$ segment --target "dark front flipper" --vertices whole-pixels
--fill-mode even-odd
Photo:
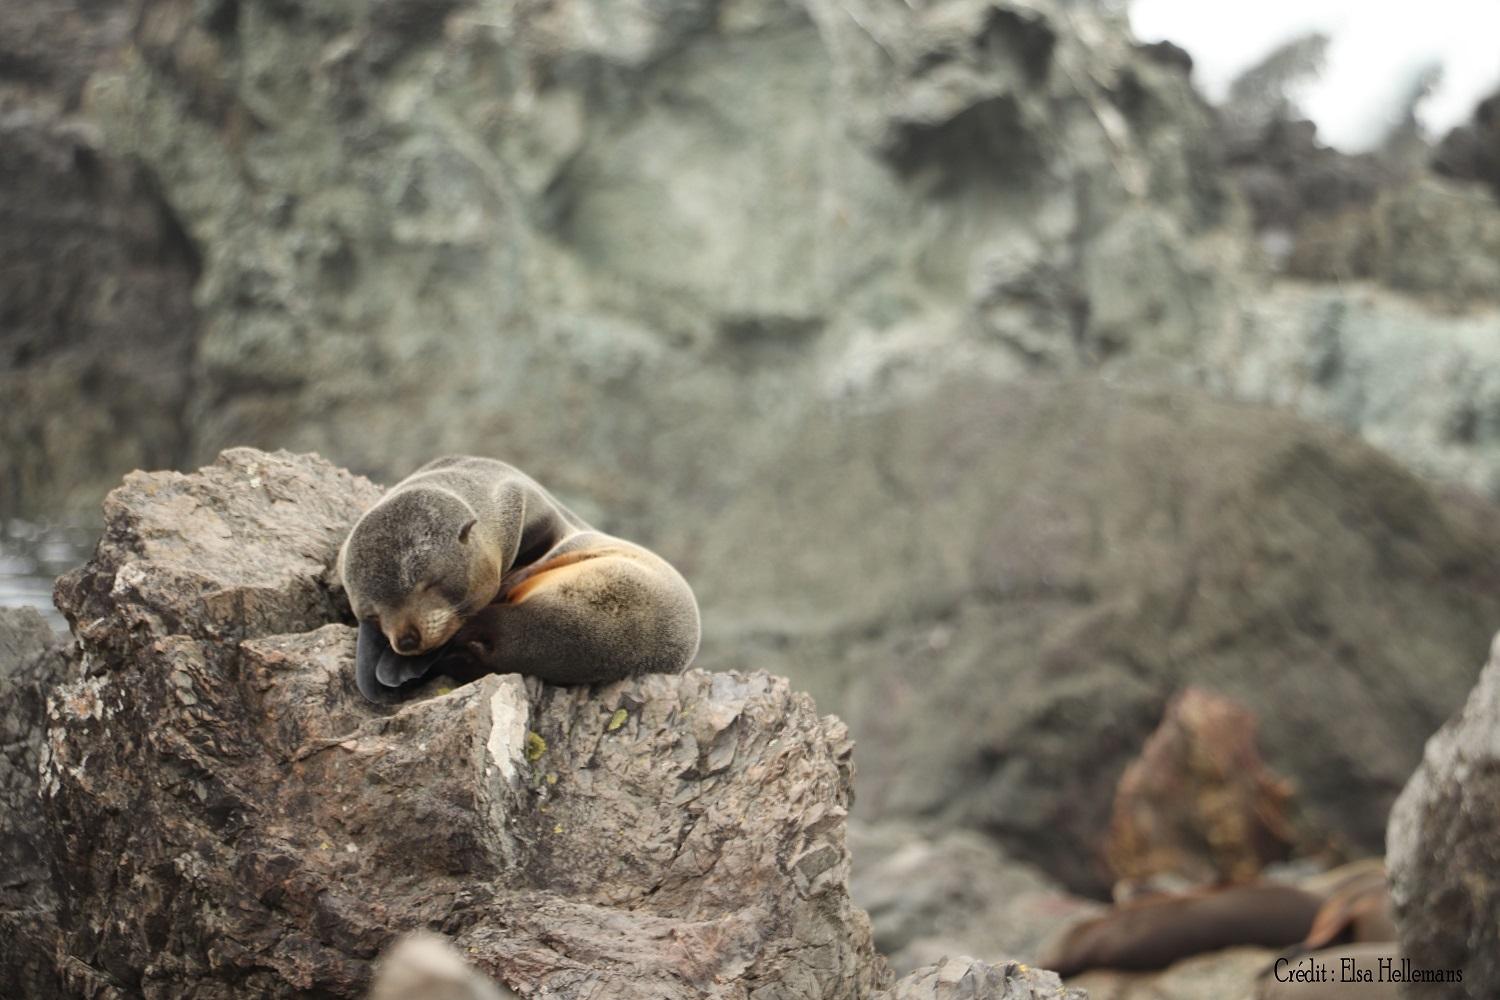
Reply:
[[[361,622],[358,629],[356,655],[356,685],[359,691],[368,701],[383,704],[400,700],[395,692],[381,683],[377,676],[377,667],[383,655],[391,655],[390,647],[383,634],[376,626],[368,622]]]
[[[376,679],[387,688],[397,688],[425,677],[441,655],[439,651],[418,655],[398,655],[387,643],[376,666]]]
[[[368,701],[379,704],[390,704],[401,700],[403,689],[409,686],[415,687],[417,681],[424,677],[440,656],[437,652],[415,657],[401,656],[395,653],[378,627],[363,621],[359,627],[356,652],[356,687]]]

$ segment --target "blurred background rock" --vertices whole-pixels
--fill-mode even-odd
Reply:
[[[1386,815],[1429,735],[1464,700],[1500,618],[1500,215],[1494,99],[1444,135],[1419,115],[1438,77],[1411,74],[1377,143],[1353,152],[1325,146],[1295,95],[1326,54],[1326,36],[1290,38],[1208,101],[1195,87],[1192,52],[1131,34],[1125,9],[1083,0],[599,0],[288,2],[281,0],[37,0],[0,6],[0,512],[6,524],[0,602],[32,603],[97,521],[100,498],[130,468],[196,467],[230,444],[313,451],[387,483],[441,452],[486,453],[521,465],[602,528],[650,543],[685,571],[703,600],[705,668],[762,667],[787,674],[860,739],[857,811],[867,823],[898,823],[931,853],[956,829],[1001,885],[1054,883],[1100,897],[1114,879],[1103,850],[1117,781],[1178,693],[1192,683],[1234,699],[1258,716],[1263,757],[1293,788],[1299,834],[1342,856],[1380,852]],[[871,829],[868,844],[907,842]]]

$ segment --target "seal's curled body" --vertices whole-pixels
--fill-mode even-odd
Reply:
[[[647,672],[678,672],[690,663],[699,643],[699,615],[691,589],[673,566],[645,548],[595,531],[519,470],[496,460],[462,456],[437,459],[396,485],[355,524],[339,555],[339,573],[359,623],[355,682],[370,701],[392,701],[441,663],[443,671],[465,679],[485,673],[525,672],[559,684],[609,681]]]

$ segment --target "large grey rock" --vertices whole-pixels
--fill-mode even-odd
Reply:
[[[506,1000],[520,1000],[519,995],[496,984],[470,967],[452,945],[439,935],[418,932],[398,942],[380,961],[368,1000]]]
[[[1216,171],[1210,114],[1182,72],[1135,49],[1120,14],[1082,3],[961,0],[925,5],[809,0],[519,3],[502,18],[473,0],[303,7],[274,0],[136,2],[127,56],[105,62],[84,87],[81,114],[99,123],[104,153],[143,164],[196,252],[195,320],[169,324],[190,342],[189,451],[201,461],[229,443],[311,448],[365,472],[394,478],[439,451],[500,452],[559,487],[611,498],[616,517],[635,517],[686,487],[717,495],[737,486],[732,467],[778,445],[782,426],[831,398],[876,402],[901,387],[976,368],[1004,375],[1133,359],[1150,368],[1180,361],[1229,316],[1243,229]],[[18,438],[54,483],[78,482],[77,449]],[[155,460],[101,455],[112,475]],[[173,379],[186,364],[157,366]],[[28,400],[32,420],[47,400]]]
[[[787,453],[754,470],[754,482],[716,510],[712,526],[663,526],[705,608],[704,663],[747,668],[766,664],[839,709],[861,744],[860,811],[865,817],[922,816],[988,832],[1016,859],[1031,862],[1075,891],[1102,892],[1112,880],[1097,861],[1117,780],[1159,722],[1170,695],[1193,684],[1235,699],[1259,715],[1266,763],[1297,783],[1308,820],[1367,854],[1380,851],[1388,807],[1420,755],[1421,744],[1463,698],[1493,628],[1500,526],[1488,503],[1435,491],[1365,444],[1283,414],[1182,393],[1122,391],[1093,382],[1032,383],[1000,388],[976,382],[876,412],[801,425]]]
[[[516,675],[494,676],[381,713],[352,687],[353,629],[344,623],[327,575],[339,540],[376,488],[313,457],[234,450],[198,474],[133,474],[107,501],[105,535],[89,564],[58,583],[58,601],[77,631],[86,673],[53,692],[41,779],[48,834],[41,842],[58,888],[59,968],[65,995],[223,998],[363,995],[374,956],[400,932],[424,927],[444,931],[479,969],[533,997],[866,997],[891,979],[872,947],[868,921],[849,899],[844,825],[852,778],[848,730],[781,679],[758,673],[658,675],[600,688],[555,688]]]
[[[1428,741],[1422,760],[1391,812],[1386,856],[1403,955],[1421,970],[1461,970],[1462,983],[1408,983],[1409,997],[1491,997],[1500,986],[1500,891],[1496,877],[1500,870],[1500,643],[1498,639],[1478,682],[1462,709]]]
[[[0,4],[0,229],[0,397],[7,401],[0,414],[0,520],[23,514],[92,513],[100,497],[131,467],[172,465],[184,460],[188,424],[183,418],[197,332],[191,299],[200,252],[187,239],[149,169],[108,146],[80,105],[91,74],[117,60],[130,35],[130,5],[55,0]]]
[[[1291,408],[1310,418],[1332,423],[1358,434],[1417,471],[1434,478],[1463,484],[1490,497],[1500,495],[1500,366],[1500,308],[1482,306],[1456,311],[1439,303],[1418,301],[1370,281],[1330,284],[1283,281],[1268,289],[1249,306],[1245,325],[1216,341],[1209,352],[1208,385],[1215,393]]]
[[[180,463],[186,454],[187,424],[181,412],[187,401],[196,331],[191,295],[197,275],[197,251],[187,240],[147,170],[103,148],[96,132],[43,105],[9,106],[0,85],[0,311],[0,452],[0,517],[92,507],[123,471],[138,465],[159,466]],[[32,4],[8,4],[0,17],[0,65],[4,65],[6,21]]]

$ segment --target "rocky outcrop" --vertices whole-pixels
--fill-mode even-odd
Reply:
[[[1432,177],[1421,177],[1383,191],[1366,206],[1304,226],[1288,261],[1289,271],[1298,277],[1328,282],[1368,280],[1402,293],[1444,314],[1478,310],[1493,313],[1500,300],[1500,207],[1485,190]]]
[[[1258,715],[1267,766],[1295,781],[1309,821],[1366,854],[1380,851],[1388,807],[1419,758],[1421,744],[1464,697],[1493,628],[1500,522],[1478,499],[1440,494],[1364,444],[1283,414],[1181,393],[1122,391],[1092,382],[1029,383],[1003,389],[975,382],[878,412],[798,425],[786,453],[753,470],[753,482],[695,528],[685,516],[662,527],[663,547],[693,582],[705,610],[705,657],[728,666],[773,668],[839,711],[861,743],[859,813],[868,818],[919,816],[990,833],[1009,854],[1077,890],[1103,894],[1111,880],[1100,857],[1117,779],[1160,721],[1169,697],[1193,683],[1237,700]]]
[[[187,407],[197,329],[191,297],[198,274],[199,249],[187,239],[149,169],[108,145],[85,109],[84,92],[91,75],[116,61],[131,29],[128,5],[36,0],[0,8],[0,206],[0,395],[7,403],[0,413],[0,516],[93,512],[101,495],[133,466],[157,467],[182,463],[188,439]]]
[[[1323,148],[1280,93],[1289,55],[1272,60],[1216,120],[1192,89],[1181,51],[1132,45],[1123,18],[1094,4],[962,0],[929,6],[782,0],[654,4],[524,3],[502,20],[472,2],[397,2],[318,16],[276,0],[98,5],[46,0],[0,13],[0,69],[21,81],[5,144],[17,183],[0,209],[15,240],[13,344],[3,433],[13,482],[1,495],[24,507],[87,506],[124,470],[203,460],[231,442],[314,448],[360,470],[394,478],[441,451],[500,452],[564,491],[609,500],[615,528],[643,537],[677,496],[727,497],[744,484],[733,472],[778,449],[788,427],[836,402],[868,407],[978,371],[1009,380],[1039,370],[1094,368],[1169,375],[1237,398],[1274,399],[1341,422],[1422,471],[1500,493],[1500,434],[1490,428],[1488,388],[1434,365],[1460,350],[1482,372],[1492,353],[1464,336],[1494,319],[1448,316],[1456,308],[1493,309],[1496,209],[1482,193]],[[1234,188],[1240,188],[1262,228],[1298,228],[1295,273],[1320,282],[1310,303],[1300,286],[1269,282]],[[1394,351],[1367,350],[1351,335],[1342,368],[1321,364],[1344,313],[1395,338]],[[113,351],[126,332],[141,351]]]
[[[531,997],[863,997],[891,984],[862,912],[849,900],[844,825],[852,774],[848,730],[781,679],[758,673],[656,675],[598,688],[559,688],[509,674],[442,691],[382,713],[352,687],[353,632],[329,573],[339,539],[377,488],[313,457],[234,450],[194,475],[134,473],[105,503],[105,532],[90,563],[58,582],[57,597],[79,640],[82,674],[53,691],[40,783],[48,834],[41,840],[57,886],[61,996],[362,996],[373,959],[402,930],[441,930],[485,973]],[[964,996],[1030,996],[1007,984],[1021,972],[969,972]]]
[[[163,379],[189,369],[187,447],[199,461],[230,443],[315,448],[359,470],[395,477],[441,451],[499,452],[553,484],[609,495],[624,518],[690,484],[713,493],[736,486],[720,455],[752,458],[779,441],[778,427],[832,399],[870,404],[955,372],[1076,368],[1131,358],[1150,368],[1181,361],[1225,316],[1240,250],[1235,210],[1216,174],[1209,114],[1180,68],[1132,46],[1122,15],[1088,4],[975,0],[919,5],[813,0],[738,0],[734,3],[523,3],[503,19],[473,1],[392,3],[317,14],[276,0],[133,2],[126,56],[91,66],[79,113],[99,123],[103,159],[142,163],[193,249],[195,314],[164,323],[190,343],[190,364],[155,364]],[[18,436],[54,484],[81,481],[70,449]],[[94,455],[114,476],[154,456]],[[123,239],[104,233],[99,252],[118,253]],[[44,217],[31,232],[67,234]]]
[[[7,457],[0,475],[0,516],[92,506],[126,468],[181,463],[187,439],[185,416],[196,332],[191,297],[197,274],[197,250],[187,242],[147,171],[102,149],[96,132],[37,108],[8,109],[0,104],[0,245],[0,393],[8,402],[0,413],[0,449]]]
[[[1500,893],[1494,881],[1500,832],[1500,643],[1498,639],[1478,682],[1463,708],[1428,741],[1421,763],[1392,809],[1388,834],[1387,858],[1402,953],[1418,970],[1461,972],[1462,984],[1417,982],[1406,985],[1411,997],[1490,997],[1500,988],[1500,955],[1491,944],[1500,936]]]
[[[1258,719],[1235,701],[1191,687],[1172,698],[1161,724],[1125,770],[1116,789],[1105,854],[1113,876],[1130,884],[1145,885],[1163,878],[1174,878],[1191,886],[1252,881],[1268,863],[1287,860],[1299,839],[1293,823],[1293,790],[1287,781],[1266,769],[1257,745]]]
[[[1483,183],[1496,198],[1500,198],[1500,91],[1488,96],[1478,105],[1470,121],[1450,131],[1433,151],[1433,168],[1440,174],[1458,179]]]
[[[1212,364],[1215,391],[1253,401],[1282,406],[1359,434],[1419,472],[1493,496],[1500,495],[1500,385],[1493,375],[1500,362],[1493,335],[1500,313],[1491,306],[1456,312],[1440,303],[1424,303],[1368,281],[1344,285],[1281,282],[1250,307],[1244,327],[1213,349],[1223,354]],[[1424,262],[1417,257],[1414,266],[1443,268],[1441,259]],[[1486,197],[1471,190],[1462,200]]]
[[[44,619],[31,608],[0,608],[0,874],[0,940],[6,941],[5,956],[0,962],[0,997],[44,997],[54,995],[59,986],[54,957],[56,942],[56,897],[49,879],[46,848],[48,833],[42,813],[37,776],[45,739],[45,706],[50,691],[68,677],[71,663]]]

